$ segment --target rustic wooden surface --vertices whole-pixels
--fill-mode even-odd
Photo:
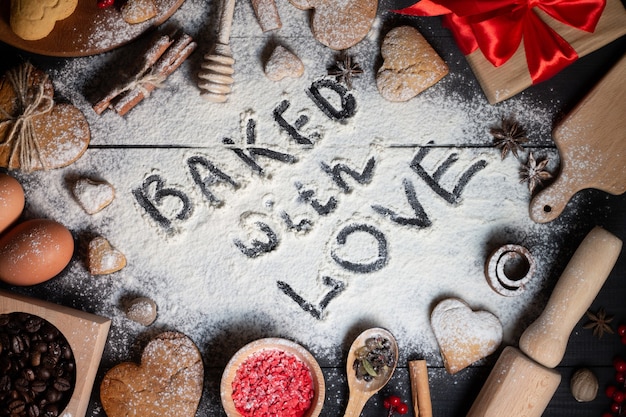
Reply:
[[[611,361],[616,354],[626,357],[626,348],[615,335],[608,335],[599,340],[581,326],[587,321],[583,318],[575,327],[563,360],[556,369],[563,377],[555,395],[544,413],[544,417],[588,417],[599,416],[609,408],[610,402],[602,393],[605,387],[613,382],[614,372]],[[530,88],[524,93],[538,102],[560,102],[558,112],[554,115],[555,121],[571,110],[626,51],[626,39],[622,38],[586,56],[545,83]],[[586,234],[598,224],[626,241],[626,194],[614,196],[595,190],[584,190],[576,195],[565,210],[578,209],[577,226],[561,244],[560,262],[552,271],[550,281],[554,284],[571,256]],[[433,413],[437,417],[458,417],[465,416],[492,368],[499,351],[494,358],[451,377],[442,367],[429,367]],[[623,250],[616,266],[592,306],[592,311],[604,306],[608,313],[615,316],[613,324],[626,323],[626,255]],[[425,36],[438,52],[448,54],[454,58],[448,60],[452,71],[471,74],[469,66],[454,44],[449,32],[435,19],[428,20],[398,17],[392,24],[408,23],[425,28]],[[326,401],[321,416],[343,416],[347,402],[348,387],[343,364],[321,363],[327,386]],[[387,415],[381,400],[386,395],[399,393],[406,402],[410,400],[410,381],[407,363],[400,363],[389,384],[366,404],[362,415],[368,417]],[[588,367],[596,373],[600,382],[600,393],[594,401],[587,403],[576,403],[570,392],[569,385],[572,374],[580,367]],[[42,69],[54,68],[58,59],[29,54],[0,43],[0,72],[27,58]],[[202,401],[219,402],[219,385],[223,367],[209,367],[206,371],[206,393]],[[88,415],[101,417],[104,413],[98,403],[98,392],[94,389]],[[411,4],[409,0],[382,0],[380,9],[397,8]],[[467,96],[482,94],[477,87],[468,86]],[[103,371],[114,365],[104,360],[98,378],[102,377]],[[48,295],[32,290],[32,294],[45,299]],[[548,139],[547,145],[537,145],[546,148],[556,148]],[[492,147],[492,143],[485,143],[484,148]],[[66,300],[67,304],[73,304],[73,300]]]

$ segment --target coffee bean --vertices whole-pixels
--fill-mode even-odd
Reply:
[[[30,389],[30,385],[28,381],[23,378],[19,378],[15,380],[14,384],[16,389],[22,393],[27,391]]]
[[[68,342],[58,329],[42,318],[25,313],[0,314],[0,417],[57,417],[69,401],[75,380],[75,363],[73,354]]]
[[[31,384],[31,388],[34,392],[39,393],[40,393],[44,392],[47,388],[47,383],[44,381],[40,380],[36,380]]]
[[[24,324],[24,328],[27,332],[32,333],[38,332],[43,323],[42,319],[36,316],[30,316],[25,320]]]
[[[51,388],[47,390],[46,395],[46,399],[51,403],[55,403],[59,401],[62,397],[62,396],[61,392],[53,388]]]
[[[20,399],[17,399],[8,404],[8,410],[13,414],[18,414],[24,412],[26,405],[24,401]]]
[[[22,371],[22,375],[27,381],[31,382],[35,380],[35,373],[31,368],[27,368]]]
[[[39,417],[40,415],[40,411],[39,407],[35,404],[31,404],[28,406],[27,417]]]
[[[71,383],[67,379],[60,377],[55,380],[53,384],[53,387],[57,390],[61,392],[69,391],[67,390],[71,389]]]
[[[24,343],[23,338],[19,335],[14,335],[11,339],[11,346],[14,353],[19,354],[24,350]]]

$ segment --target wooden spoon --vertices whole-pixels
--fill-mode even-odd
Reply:
[[[393,335],[385,329],[379,328],[371,328],[361,333],[353,342],[349,352],[346,365],[349,390],[349,401],[344,416],[347,417],[358,417],[369,398],[385,386],[392,376],[398,361],[398,348],[397,343]],[[369,382],[361,379],[357,379],[353,364],[356,358],[356,351],[366,345],[366,340],[377,336],[381,336],[387,339],[391,342],[391,348],[394,359],[392,366],[385,375],[380,375]]]

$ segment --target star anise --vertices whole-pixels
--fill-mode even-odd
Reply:
[[[587,311],[586,314],[590,321],[583,326],[584,329],[592,329],[593,336],[600,338],[606,333],[613,334],[614,332],[610,324],[613,319],[613,316],[607,316],[605,310],[601,307],[596,314],[590,311]]]
[[[550,160],[547,158],[537,163],[532,152],[530,151],[527,162],[522,168],[520,172],[521,179],[520,182],[528,182],[528,187],[531,194],[533,193],[536,187],[542,185],[544,180],[552,179],[552,176],[545,168],[549,161]]]
[[[334,66],[330,67],[328,71],[328,75],[336,77],[337,82],[344,82],[348,88],[348,89],[352,89],[352,79],[357,77],[363,73],[363,71],[358,63],[354,62],[352,56],[345,54],[338,58]]]
[[[518,122],[511,118],[503,118],[502,120],[501,127],[493,127],[489,130],[494,139],[494,143],[497,148],[501,149],[501,158],[504,159],[507,155],[509,151],[517,158],[519,158],[518,152],[521,152],[523,148],[520,144],[528,142],[528,138],[526,136],[526,131]]]

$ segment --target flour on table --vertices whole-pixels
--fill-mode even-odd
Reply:
[[[105,355],[108,360],[125,360],[144,327],[124,317],[123,300],[132,295],[150,297],[160,310],[153,326],[185,332],[204,352],[209,366],[224,365],[237,348],[257,337],[273,336],[290,338],[308,348],[321,363],[339,363],[349,335],[372,325],[386,328],[398,338],[402,358],[416,353],[428,358],[430,364],[442,363],[428,319],[435,302],[448,297],[460,297],[474,308],[491,311],[503,324],[505,344],[512,342],[540,293],[558,254],[561,227],[535,224],[528,216],[529,193],[518,180],[519,161],[511,157],[501,160],[488,129],[510,114],[526,127],[533,144],[544,144],[549,138],[553,112],[549,104],[534,103],[523,94],[492,107],[483,96],[466,97],[467,85],[477,81],[455,69],[457,56],[442,56],[452,66],[449,76],[407,103],[389,103],[379,95],[375,82],[376,60],[379,54],[379,33],[369,37],[348,51],[366,72],[348,89],[326,74],[337,54],[312,39],[305,12],[279,2],[282,28],[276,32],[303,62],[306,76],[273,82],[264,77],[261,55],[272,35],[263,33],[248,2],[237,3],[231,45],[235,58],[234,91],[224,105],[203,101],[195,82],[198,65],[212,43],[205,2],[186,1],[169,22],[191,34],[199,44],[198,51],[156,91],[123,118],[110,111],[98,117],[91,108],[90,96],[97,96],[111,74],[133,66],[138,55],[114,51],[103,55],[60,61],[50,74],[58,94],[70,100],[85,113],[91,128],[91,146],[84,156],[68,168],[19,176],[26,190],[27,216],[49,217],[66,225],[80,242],[95,234],[107,237],[127,257],[127,267],[109,276],[91,276],[78,255],[61,275],[45,285],[79,307],[114,319]],[[519,297],[501,297],[490,288],[482,272],[489,252],[507,242],[526,246],[537,260],[536,277]],[[115,202],[93,217],[85,212],[71,195],[67,178],[104,176],[116,190]],[[552,149],[538,151],[551,157],[553,170],[558,160]],[[141,41],[128,47],[141,50]]]

